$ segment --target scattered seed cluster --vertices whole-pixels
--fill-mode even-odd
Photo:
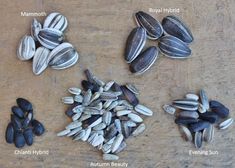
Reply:
[[[96,77],[88,70],[84,71],[88,80],[82,80],[81,84],[84,90],[74,87],[68,89],[72,96],[62,98],[63,103],[71,105],[66,112],[67,116],[72,118],[72,122],[66,126],[64,130],[58,133],[57,136],[66,136],[71,137],[75,140],[79,140],[86,141],[90,144],[103,152],[103,160],[118,160],[119,158],[116,154],[122,151],[127,145],[125,141],[129,136],[136,136],[142,133],[145,129],[145,125],[143,122],[143,116],[152,116],[153,112],[148,108],[143,105],[139,104],[139,100],[136,96],[139,92],[134,85],[128,84],[120,86],[115,81],[110,81],[106,83]]]
[[[12,109],[11,120],[7,126],[5,138],[7,143],[14,143],[17,148],[21,148],[24,147],[25,143],[30,146],[33,144],[33,134],[39,136],[43,134],[45,129],[43,125],[38,120],[34,119],[33,114],[33,108],[31,103],[27,100],[23,98],[18,98],[16,101],[18,106],[13,106]]]
[[[69,68],[78,62],[79,56],[77,52],[71,44],[65,41],[64,31],[66,30],[68,23],[66,17],[59,13],[53,12],[47,16],[42,27],[41,23],[34,18],[31,25],[31,35],[25,35],[20,41],[17,53],[18,58],[23,61],[33,59],[33,74],[37,75],[41,74],[49,65],[53,69],[57,69],[57,70]],[[37,49],[36,46],[40,46]]]
[[[164,17],[161,23],[150,15],[142,11],[140,11],[135,14],[135,19],[138,26],[131,31],[127,39],[126,43],[125,54],[125,58],[126,62],[130,64],[130,71],[135,74],[142,74],[146,71],[153,65],[157,58],[159,54],[159,50],[164,55],[168,57],[173,58],[181,59],[188,58],[191,54],[191,50],[188,45],[190,43],[194,40],[193,36],[190,30],[185,23],[175,16],[168,16]],[[151,40],[158,40],[158,47],[154,46],[149,47],[142,52],[143,49],[147,40],[147,38]]]
[[[186,140],[194,142],[195,148],[201,148],[204,141],[208,143],[212,141],[214,133],[214,124],[220,129],[225,129],[229,127],[233,123],[233,119],[229,117],[229,109],[221,103],[217,101],[213,100],[209,101],[205,91],[204,90],[200,90],[199,96],[193,93],[187,93],[184,99],[178,99],[173,101],[172,105],[164,105],[163,108],[166,112],[175,116],[175,123],[179,125],[179,129],[183,136]],[[176,113],[176,109],[182,110]]]

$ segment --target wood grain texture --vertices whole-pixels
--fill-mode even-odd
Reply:
[[[147,124],[147,129],[144,134],[136,138],[131,138],[127,140],[128,148],[120,154],[119,163],[126,162],[130,168],[185,168],[192,167],[231,168],[235,167],[235,145],[234,126],[224,131],[216,130],[214,142],[207,144],[201,150],[219,151],[218,155],[205,156],[201,155],[189,155],[189,150],[195,150],[192,144],[183,141],[171,116],[164,114],[161,106],[173,99],[182,97],[187,91],[197,91],[201,88],[205,89],[210,97],[225,103],[231,110],[231,117],[235,117],[233,110],[235,106],[235,56],[235,18],[234,14],[235,8],[234,0],[209,0],[205,1],[177,0],[173,1],[169,0],[88,0],[84,1],[72,0],[50,0],[46,1],[40,0],[8,1],[0,0],[0,8],[1,22],[0,31],[1,35],[0,40],[1,59],[0,64],[0,136],[0,168],[57,168],[90,167],[91,162],[103,162],[101,153],[86,143],[74,142],[68,138],[57,138],[55,134],[70,122],[64,113],[66,106],[59,101],[61,97],[67,95],[66,89],[71,86],[80,86],[80,81],[84,78],[83,70],[88,67],[103,80],[113,79],[120,83],[133,82],[141,90],[140,100],[154,111],[154,116],[145,120]],[[126,39],[129,33],[135,26],[133,18],[133,13],[139,10],[148,11],[149,8],[179,8],[181,12],[177,14],[190,26],[196,40],[191,46],[193,54],[191,58],[183,61],[171,59],[161,56],[148,72],[141,76],[132,76],[123,58],[123,53]],[[67,17],[69,22],[69,27],[66,33],[66,38],[78,49],[80,56],[79,64],[67,70],[59,71],[48,69],[40,76],[33,76],[31,62],[23,62],[18,60],[16,56],[16,49],[21,36],[29,34],[32,17],[20,17],[20,11],[31,12],[48,12],[59,11]],[[42,137],[36,137],[33,146],[24,148],[23,150],[49,150],[49,155],[15,155],[15,146],[6,143],[4,138],[6,126],[10,119],[10,107],[15,104],[15,99],[20,96],[27,98],[32,101],[35,108],[35,117],[45,124],[46,132]],[[153,14],[160,21],[167,13]],[[148,42],[148,44],[156,45],[156,42]],[[39,17],[40,22],[45,17]]]

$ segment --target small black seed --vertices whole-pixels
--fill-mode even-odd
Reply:
[[[43,124],[38,121],[34,119],[32,122],[33,130],[34,134],[38,136],[42,135],[44,133],[45,129],[43,125]]]
[[[28,111],[33,110],[32,104],[27,100],[23,98],[17,98],[16,103],[17,101],[18,106],[24,111]]]
[[[82,86],[86,92],[88,89],[93,90],[93,86],[94,88],[93,83],[90,82],[85,80],[82,80],[81,85],[82,83]]]
[[[175,119],[175,123],[178,124],[184,124],[182,125],[194,123],[198,122],[198,119],[193,118],[181,117],[177,117],[179,118]]]
[[[16,147],[18,148],[22,148],[25,144],[25,140],[22,132],[20,131],[16,131],[14,137],[14,142]]]
[[[7,127],[5,135],[6,142],[9,143],[13,143],[14,139],[14,131],[13,124],[10,122]]]
[[[24,112],[21,110],[22,109],[16,106],[13,106],[12,109],[13,114],[20,118],[23,118],[24,116]]]
[[[32,128],[29,128],[25,129],[23,134],[26,142],[27,144],[27,145],[31,146],[33,143],[33,133]]]
[[[205,113],[199,113],[199,118],[203,120],[207,121],[213,124],[217,122],[218,122],[219,118],[217,114],[212,112],[207,112]]]
[[[197,132],[209,127],[210,125],[210,123],[206,121],[198,121],[198,122],[190,124],[189,127],[189,129],[193,132]]]
[[[22,127],[21,121],[18,117],[13,114],[11,114],[11,121],[15,130],[19,130],[23,128]]]

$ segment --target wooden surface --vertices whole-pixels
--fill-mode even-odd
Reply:
[[[234,126],[224,131],[215,130],[215,138],[211,144],[205,144],[201,151],[217,151],[219,155],[189,155],[189,150],[196,151],[192,144],[182,139],[172,117],[164,113],[161,106],[173,99],[182,97],[188,91],[198,91],[201,87],[206,90],[210,98],[217,99],[225,103],[231,110],[231,116],[235,117],[233,110],[235,106],[235,56],[235,18],[234,14],[235,8],[234,0],[200,0],[196,1],[186,0],[126,0],[87,0],[82,1],[52,0],[46,1],[40,0],[8,1],[0,0],[0,8],[1,22],[0,31],[1,35],[0,40],[1,57],[0,66],[0,136],[0,168],[7,168],[45,168],[90,167],[91,162],[103,163],[101,153],[86,143],[74,142],[70,139],[56,137],[56,133],[64,128],[70,121],[64,114],[66,107],[60,102],[60,98],[69,94],[65,90],[71,86],[80,86],[80,81],[84,79],[83,70],[88,67],[99,77],[104,80],[113,79],[120,83],[133,82],[141,90],[140,101],[149,107],[154,111],[154,116],[146,119],[147,129],[144,134],[136,138],[130,138],[127,142],[128,146],[126,150],[119,154],[120,160],[114,163],[128,163],[129,168],[168,168],[209,167],[218,168],[225,167],[231,168],[235,167],[235,145]],[[179,8],[181,13],[175,13],[188,24],[194,34],[195,40],[191,46],[193,54],[191,58],[183,61],[171,59],[161,56],[148,72],[141,76],[134,76],[129,72],[128,67],[123,58],[123,52],[126,39],[129,33],[136,25],[133,19],[133,14],[139,10],[148,12],[148,8],[162,8]],[[30,24],[33,17],[21,17],[20,12],[44,12],[49,13],[55,11],[61,12],[68,18],[69,27],[66,33],[67,40],[76,47],[80,55],[79,63],[72,68],[61,71],[52,70],[48,68],[41,76],[33,76],[31,62],[23,62],[18,60],[16,56],[16,48],[21,37],[30,32]],[[22,148],[23,151],[43,150],[49,151],[49,155],[19,155],[15,154],[16,147],[5,142],[5,129],[10,119],[10,109],[15,103],[16,97],[24,97],[32,101],[35,108],[35,117],[46,125],[46,133],[41,137],[36,137],[33,146]],[[169,13],[151,13],[154,17],[160,20]],[[148,45],[156,45],[156,42],[149,42]],[[44,17],[37,17],[41,22]]]

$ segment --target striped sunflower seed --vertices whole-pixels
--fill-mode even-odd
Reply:
[[[44,47],[38,47],[36,51],[33,59],[33,63],[32,68],[33,66],[33,72],[35,75],[39,75],[47,68],[48,64],[48,57],[50,53],[49,49],[48,49]]]
[[[36,48],[35,46],[35,43],[32,37],[30,36],[25,35],[20,41],[18,48],[17,53],[18,58],[23,61],[31,59],[34,56]]]
[[[136,106],[135,107],[135,111],[136,111],[141,114],[148,116],[152,116],[153,114],[153,113],[150,109],[143,105],[139,104]]]
[[[128,117],[133,121],[137,123],[143,122],[143,119],[139,116],[137,114],[131,113],[127,115],[129,116]]]
[[[73,138],[74,141],[79,140],[85,136],[86,132],[83,128],[82,130],[81,130],[74,135]]]
[[[197,111],[182,111],[177,115],[180,117],[185,117],[192,118],[196,119],[199,118],[199,113],[198,115]]]
[[[198,101],[199,99],[198,95],[191,93],[187,93],[185,96],[186,99],[190,99],[193,100]]]
[[[202,146],[202,133],[200,132],[196,132],[194,136],[194,144],[197,149],[201,148]]]
[[[133,29],[129,35],[126,42],[125,55],[125,59],[127,63],[131,63],[139,54],[142,50],[146,42],[146,39],[147,35],[145,29],[141,27],[137,27]]]
[[[128,83],[125,85],[127,88],[128,89],[132,92],[137,95],[139,94],[139,90],[135,87],[135,85]]]
[[[127,145],[125,141],[122,141],[122,142],[119,147],[114,153],[117,154],[124,150],[125,149]]]
[[[73,94],[74,95],[80,95],[81,91],[81,89],[74,87],[72,87],[68,89],[69,93]]]
[[[99,131],[97,130],[103,130],[106,126],[106,124],[105,123],[101,123],[99,124],[94,127],[93,126],[93,130]]]
[[[128,120],[126,123],[127,126],[130,127],[136,127],[138,125],[136,123],[131,120]]]
[[[92,143],[93,146],[95,147],[103,143],[104,141],[104,137],[101,135],[97,135],[99,136],[95,137]]]
[[[190,99],[177,99],[179,100],[174,100],[173,103],[176,104],[189,105],[194,106],[198,106],[199,105],[198,101],[197,101]]]
[[[81,128],[83,127],[78,127],[70,131],[67,135],[69,137],[74,135],[83,129]]]
[[[103,122],[107,125],[107,126],[111,124],[112,117],[112,113],[108,111],[107,112],[106,111],[102,117]]]
[[[42,26],[40,22],[39,22],[34,18],[31,25],[31,35],[36,42],[38,39],[38,34],[39,32],[42,28]]]
[[[200,92],[199,96],[200,94],[200,99],[203,106],[206,110],[209,110],[209,101],[205,91],[202,89],[201,88]]]
[[[61,31],[65,31],[65,29],[66,29],[68,25],[68,21],[67,21],[66,17],[59,13],[55,12],[54,12],[50,14],[46,17],[46,18],[43,25],[43,28],[53,28]]]
[[[99,118],[89,125],[88,128],[91,128],[101,123],[102,121],[102,117],[99,117]]]
[[[183,125],[179,125],[179,128],[182,135],[186,141],[192,141],[193,138],[191,133],[189,129],[185,126]]]
[[[104,87],[104,91],[107,92],[109,89],[110,91],[110,89],[114,83],[114,81],[110,81],[107,83],[106,84]]]
[[[226,129],[227,128],[233,123],[234,119],[233,118],[229,118],[219,124],[219,129]]]
[[[74,101],[73,97],[63,97],[62,100],[63,103],[66,104],[73,104],[74,102]]]
[[[174,115],[176,110],[173,106],[165,104],[165,105],[162,106],[163,110],[168,113],[172,115]]]
[[[144,123],[141,123],[132,133],[133,136],[137,136],[144,132],[144,131],[146,127]]]
[[[90,102],[92,95],[92,93],[90,89],[89,89],[85,92],[82,104],[85,106],[88,106]]]
[[[85,131],[85,135],[80,139],[83,141],[87,141],[87,140],[89,137],[91,132],[91,128],[87,128]]]
[[[81,95],[77,95],[74,97],[74,101],[80,103],[84,102],[83,101],[83,96]]]
[[[79,119],[81,117],[82,113],[77,113],[72,116],[72,120],[75,121]]]
[[[74,129],[82,126],[82,123],[77,121],[73,121],[73,122],[66,126],[65,128],[68,129]]]
[[[208,143],[212,141],[214,136],[214,127],[211,123],[209,127],[204,129],[203,132],[202,137],[204,141],[208,142]]]
[[[70,133],[72,131],[70,129],[66,129],[62,131],[58,133],[57,132],[57,136],[64,136]]]
[[[119,133],[115,139],[112,145],[112,150],[111,150],[113,154],[115,151],[116,151],[122,142],[124,138],[122,134]]]
[[[121,116],[129,114],[133,111],[130,110],[123,110],[116,112],[116,114],[118,117]]]

